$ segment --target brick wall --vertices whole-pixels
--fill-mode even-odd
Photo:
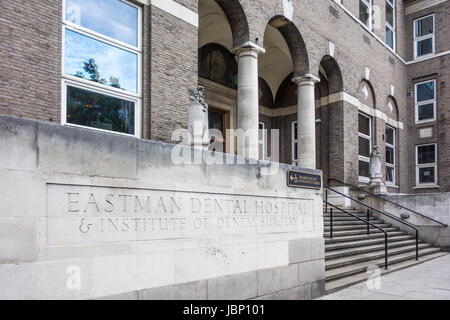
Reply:
[[[412,97],[407,99],[407,108],[408,112],[407,116],[408,136],[405,140],[407,143],[407,164],[409,175],[407,186],[405,192],[411,193],[416,192],[422,193],[437,192],[446,192],[450,191],[450,167],[449,163],[450,153],[450,94],[448,87],[450,80],[450,55],[434,58],[420,62],[410,64],[407,69],[408,78],[407,83],[407,90],[412,92]],[[435,14],[435,53],[444,52],[450,50],[450,35],[448,31],[450,27],[449,13],[450,11],[450,2],[447,1],[440,5],[431,7],[414,13],[407,16],[405,22],[407,38],[407,54],[408,60],[413,60],[413,23],[414,19],[433,13]],[[415,146],[429,143],[438,143],[438,182],[439,188],[427,189],[412,189],[416,186],[415,165]],[[415,83],[432,79],[436,79],[436,97],[437,101],[436,112],[436,121],[419,124],[415,124],[415,114],[414,93]],[[420,130],[426,128],[431,128],[432,132],[432,136],[424,138],[420,136]]]
[[[196,28],[188,23],[169,14],[156,7],[151,6],[151,51],[150,55],[151,75],[151,129],[150,140],[169,142],[173,131],[178,128],[187,128],[188,122],[189,95],[188,90],[196,87],[198,82],[197,65],[197,42],[198,36]]]
[[[1,0],[0,5],[0,113],[33,119],[60,123],[61,54],[61,1],[47,0]]]

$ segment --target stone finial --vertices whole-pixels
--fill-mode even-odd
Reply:
[[[205,112],[206,112],[208,108],[208,104],[206,102],[203,93],[204,95],[205,88],[202,86],[198,86],[197,89],[190,89],[189,92],[189,98],[192,106],[193,105],[199,105],[203,106]]]
[[[208,117],[208,105],[205,100],[204,95],[205,88],[202,86],[198,86],[197,89],[193,89],[189,90],[190,107],[189,114],[189,120],[188,129],[189,133],[188,138],[188,145],[199,147],[206,149],[208,146],[210,141],[208,128],[209,124]]]

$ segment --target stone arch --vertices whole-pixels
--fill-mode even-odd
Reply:
[[[294,74],[290,73],[283,81],[280,86],[277,92],[275,99],[275,106],[276,108],[287,107],[295,105],[298,103],[297,94],[297,86],[292,81]]]
[[[397,121],[399,121],[399,116],[400,116],[397,102],[395,98],[392,96],[390,94],[386,100],[386,112],[387,116]]]
[[[243,8],[242,7],[239,0],[214,0],[221,8],[227,18],[231,28],[233,37],[233,46],[236,47],[248,41],[250,32],[247,18]]]
[[[259,77],[258,79],[259,95],[259,105],[264,107],[271,108],[273,107],[274,101],[271,89],[267,83],[263,78]]]
[[[320,81],[318,84],[319,94],[315,96],[320,106],[316,111],[316,117],[321,119],[321,122],[316,130],[316,140],[318,144],[316,157],[318,162],[317,166],[322,170],[325,183],[328,183],[328,178],[335,178],[344,180],[345,174],[344,168],[345,168],[344,158],[341,154],[345,147],[345,115],[344,104],[341,99],[326,99],[329,96],[343,91],[344,87],[342,72],[336,60],[328,54],[322,57],[319,66],[319,73]],[[323,103],[321,98],[325,98]]]
[[[358,97],[360,102],[365,105],[371,108],[376,108],[376,99],[375,92],[372,85],[368,80],[364,79],[360,82],[360,84],[358,90]]]
[[[343,91],[344,86],[343,82],[343,78],[341,70],[337,62],[333,57],[327,55],[322,58],[320,63],[321,71],[321,77],[323,76],[327,82],[328,92],[330,94],[338,93]]]
[[[269,20],[268,24],[275,28],[280,32],[287,44],[289,49],[293,64],[294,77],[301,76],[310,73],[308,51],[307,53],[306,45],[298,29],[292,21],[281,15],[276,15]]]

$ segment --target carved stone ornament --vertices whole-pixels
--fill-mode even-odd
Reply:
[[[188,138],[188,145],[196,147],[205,149],[209,146],[210,140],[208,126],[209,128],[208,113],[208,105],[205,100],[203,94],[206,89],[202,86],[198,86],[197,89],[193,89],[189,90],[190,107],[189,114],[189,122],[188,129],[189,133]]]
[[[203,95],[205,90],[206,89],[202,86],[198,86],[197,89],[190,89],[189,92],[189,98],[191,103],[191,107],[193,105],[199,105],[203,106],[205,113],[208,109],[208,105],[205,100]]]
[[[374,146],[370,157],[369,172],[370,182],[369,186],[373,188],[375,188],[375,193],[380,194],[385,194],[386,192],[386,187],[384,183],[382,183],[381,154],[378,146]]]
[[[381,169],[381,154],[378,146],[374,146],[370,158],[369,170],[370,184],[372,185],[376,185],[380,183],[381,183],[382,174]]]

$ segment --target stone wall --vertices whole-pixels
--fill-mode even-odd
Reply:
[[[324,294],[324,247],[321,190],[290,188],[286,186],[286,172],[293,166],[283,165],[272,175],[264,175],[271,163],[243,164],[175,164],[173,153],[192,151],[187,148],[115,134],[111,134],[0,115],[0,295],[0,299],[86,299],[102,297],[152,299],[238,299],[271,298],[310,299]],[[236,163],[237,157],[225,156],[226,163]],[[194,156],[212,156],[209,152],[197,151]]]
[[[450,193],[424,193],[426,194],[406,195],[400,195],[387,196],[386,199],[434,219],[440,222],[448,225],[450,222]],[[397,217],[401,217],[401,213],[406,213],[410,216],[404,220],[415,226],[419,229],[419,237],[435,246],[442,247],[445,251],[450,251],[450,229],[439,224],[431,220],[422,217],[407,210],[386,202],[383,203],[375,202],[376,205],[387,212],[393,214]],[[391,223],[410,233],[414,233],[413,229],[391,219],[386,219],[386,216],[381,216],[382,219],[387,220]]]

